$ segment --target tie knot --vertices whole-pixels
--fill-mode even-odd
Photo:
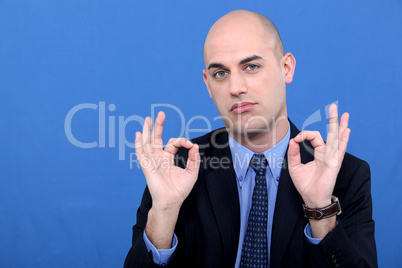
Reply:
[[[256,174],[261,175],[265,175],[266,169],[268,165],[268,162],[264,155],[265,154],[254,154],[250,162],[250,167],[254,170]]]

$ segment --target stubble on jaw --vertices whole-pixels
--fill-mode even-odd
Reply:
[[[227,133],[232,137],[241,144],[246,147],[253,151],[259,151],[263,152],[274,146],[286,135],[286,130],[283,134],[278,128],[283,128],[283,124],[286,124],[287,129],[288,120],[287,116],[283,115],[278,118],[273,117],[269,120],[262,116],[253,116],[248,119],[244,124],[239,120],[236,125],[231,119],[227,117],[222,119],[225,125]],[[255,124],[251,124],[254,122]]]

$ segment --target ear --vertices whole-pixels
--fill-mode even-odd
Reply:
[[[281,64],[282,62],[281,66],[283,67],[285,79],[286,84],[290,84],[292,82],[296,64],[296,61],[294,57],[291,53],[287,53],[282,57]]]
[[[203,72],[203,79],[209,93],[210,97],[211,99],[212,97],[212,96],[208,82],[207,74],[207,70],[204,69]]]

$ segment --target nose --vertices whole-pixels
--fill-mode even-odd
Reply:
[[[247,87],[245,79],[242,74],[236,73],[237,72],[232,72],[230,75],[230,88],[229,88],[231,96],[240,96],[238,95],[243,94],[247,93]]]

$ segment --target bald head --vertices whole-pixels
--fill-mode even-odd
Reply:
[[[210,46],[217,40],[221,39],[220,37],[225,34],[231,34],[235,38],[243,38],[244,33],[250,33],[250,29],[257,34],[263,36],[267,46],[270,46],[275,52],[278,58],[282,57],[285,53],[284,49],[278,30],[271,20],[260,14],[254,12],[243,10],[237,10],[229,13],[220,18],[211,28],[204,43],[204,61],[205,59],[206,53]]]

